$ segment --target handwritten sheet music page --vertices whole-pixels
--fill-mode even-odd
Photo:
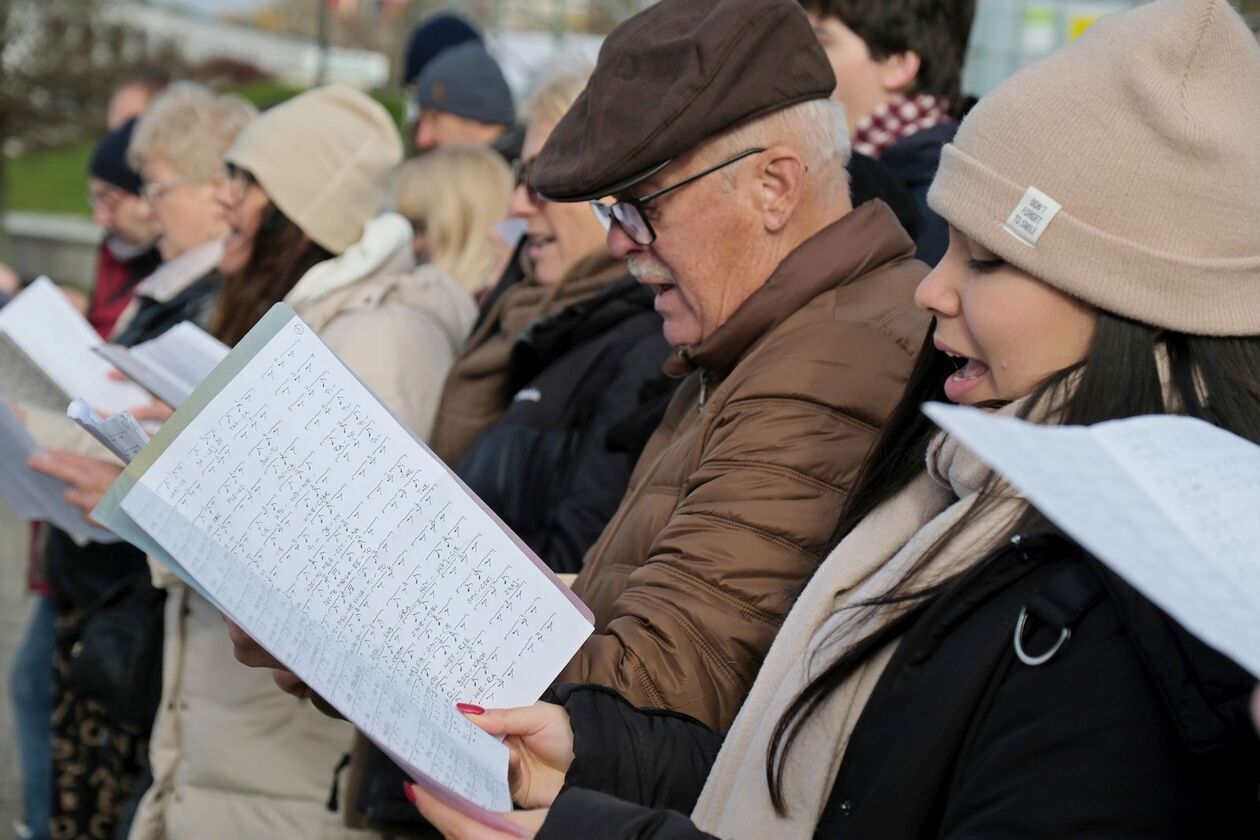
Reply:
[[[927,404],[924,411],[1023,492],[1041,512],[1196,636],[1260,678],[1260,465],[1260,447],[1200,420],[1171,416],[1149,416],[1106,422],[1090,427],[1046,427],[965,408]]]
[[[82,398],[95,410],[107,416],[148,402],[148,395],[134,383],[113,381],[109,377],[111,366],[92,352],[92,348],[103,342],[81,314],[75,311],[51,281],[42,276],[0,310],[0,330],[24,356],[37,365],[47,379],[70,398]],[[41,406],[61,412],[66,409],[68,401],[58,404]]]
[[[476,806],[492,810],[511,809],[506,777],[507,749],[458,715],[453,703],[466,700],[488,706],[518,706],[534,702],[593,630],[589,612],[420,442],[413,438],[288,307],[279,305],[254,329],[266,342],[247,336],[221,367],[228,373],[250,355],[225,384],[218,369],[191,399],[155,438],[156,458],[137,461],[138,477],[120,502],[123,512],[168,552],[222,610],[396,759],[421,783],[435,782]]]
[[[156,338],[128,348],[110,344],[99,345],[93,350],[132,380],[171,407],[178,408],[228,353],[229,348],[194,324],[186,321],[176,325]]]

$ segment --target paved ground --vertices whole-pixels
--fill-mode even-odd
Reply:
[[[0,682],[3,686],[0,696],[0,838],[13,837],[12,824],[18,814],[21,793],[9,691],[9,676],[13,656],[25,626],[30,600],[25,588],[26,542],[26,524],[12,516],[7,509],[0,506]]]

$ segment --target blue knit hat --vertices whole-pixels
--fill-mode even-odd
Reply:
[[[447,49],[470,41],[481,42],[480,36],[473,26],[457,15],[448,13],[442,13],[431,17],[416,27],[412,34],[405,53],[403,83],[408,85],[414,83],[431,61],[439,54]]]
[[[96,146],[90,159],[88,170],[91,177],[98,179],[134,195],[140,195],[142,188],[142,178],[127,162],[127,151],[138,119],[133,118],[101,139]]]
[[[497,62],[479,42],[469,42],[445,50],[432,60],[420,75],[417,87],[417,100],[420,107],[453,114],[487,124],[509,126],[515,124],[515,108],[511,91]]]

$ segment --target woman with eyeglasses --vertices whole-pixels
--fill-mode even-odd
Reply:
[[[361,380],[417,435],[427,436],[442,381],[477,312],[471,296],[440,269],[415,266],[411,225],[399,215],[381,212],[390,175],[401,160],[402,147],[395,125],[382,107],[363,94],[338,86],[312,90],[257,117],[231,147],[216,196],[228,226],[220,265],[225,287],[209,331],[232,346],[277,302],[287,301]],[[157,781],[143,803],[132,837],[355,836],[326,804],[338,762],[350,748],[354,732],[348,724],[326,718],[310,704],[278,690],[269,672],[244,668],[236,661],[221,617],[209,602],[181,585],[179,614],[167,612],[182,625],[181,646],[167,653],[180,673],[170,676],[154,738],[168,753],[154,752]]]
[[[255,118],[233,142],[212,192],[226,234],[218,267],[225,281],[208,331],[229,345],[236,344],[275,303],[287,301],[354,372],[416,435],[428,435],[440,384],[477,311],[470,295],[438,268],[415,268],[411,226],[398,214],[380,213],[391,172],[401,160],[401,142],[388,112],[364,94],[337,85],[309,91]],[[244,668],[234,657],[229,633],[214,606],[161,569],[153,575],[168,592],[162,697],[152,739],[153,784],[139,807],[131,836],[196,838],[290,836],[334,838],[356,836],[326,805],[338,762],[351,747],[353,729],[346,723],[327,719],[304,700],[279,692],[269,671]],[[111,476],[93,486],[78,486],[89,512]]]

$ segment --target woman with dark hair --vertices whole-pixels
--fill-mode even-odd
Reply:
[[[929,201],[951,225],[950,250],[917,290],[916,302],[936,319],[907,391],[872,453],[842,515],[835,546],[790,612],[731,731],[722,737],[684,716],[634,709],[605,687],[559,686],[552,703],[498,712],[463,706],[469,719],[508,739],[513,797],[527,811],[505,815],[541,837],[806,838],[1258,836],[1260,744],[1247,716],[1253,677],[1200,642],[1060,533],[1016,491],[920,414],[923,401],[944,399],[1046,424],[1085,424],[1143,414],[1188,414],[1260,444],[1260,221],[1246,208],[1259,175],[1260,47],[1225,0],[1161,0],[1103,21],[1071,47],[1018,74],[979,103],[945,152]],[[451,837],[499,836],[411,786],[421,811]]]

